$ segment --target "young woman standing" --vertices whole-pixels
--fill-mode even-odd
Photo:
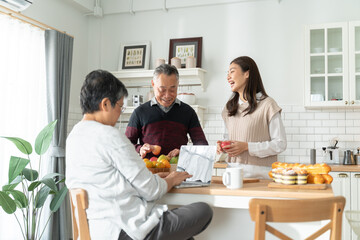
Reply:
[[[244,169],[244,177],[249,177],[268,178],[268,173],[271,169],[271,164],[277,160],[277,155],[285,150],[287,145],[285,132],[281,117],[281,109],[274,100],[268,96],[264,88],[258,68],[254,60],[246,56],[235,58],[230,64],[227,79],[233,94],[222,111],[222,116],[226,127],[224,139],[230,139],[230,145],[221,147],[221,141],[218,141],[217,146],[218,152],[227,152],[229,157],[228,161],[230,165],[241,165]]]

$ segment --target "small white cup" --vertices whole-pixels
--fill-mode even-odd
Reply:
[[[243,168],[239,167],[229,167],[231,168],[226,168],[226,170],[222,177],[223,184],[228,188],[231,189],[239,189],[243,187]]]

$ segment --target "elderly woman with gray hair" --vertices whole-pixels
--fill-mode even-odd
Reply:
[[[161,173],[161,175],[153,174],[146,168],[144,163],[135,151],[133,146],[126,136],[114,127],[120,115],[124,109],[123,105],[124,97],[128,95],[125,86],[109,72],[101,70],[91,72],[87,75],[81,90],[81,106],[83,113],[83,118],[72,130],[67,139],[66,154],[66,183],[69,188],[81,188],[87,190],[89,202],[87,214],[91,239],[107,239],[111,240],[124,239],[191,239],[195,235],[203,231],[208,225],[212,218],[212,210],[206,203],[195,203],[177,208],[169,211],[166,205],[160,205],[155,202],[166,194],[172,187],[179,184],[191,175],[186,172]]]

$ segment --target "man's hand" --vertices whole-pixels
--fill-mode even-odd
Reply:
[[[145,143],[140,149],[139,153],[140,153],[141,158],[143,158],[147,155],[146,154],[152,151],[151,145],[147,143]]]
[[[173,171],[165,178],[163,179],[167,182],[168,188],[167,192],[168,191],[170,191],[174,186],[178,185],[184,181],[184,180],[193,176],[189,174],[190,173],[183,171],[185,172],[179,172]]]
[[[167,156],[171,159],[173,157],[175,157],[179,155],[180,150],[178,149],[173,149],[173,150],[169,152]]]
[[[231,157],[235,157],[248,150],[248,144],[247,142],[233,141],[229,141],[232,143],[229,145],[223,146],[223,150]]]

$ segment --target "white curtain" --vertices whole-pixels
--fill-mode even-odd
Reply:
[[[43,30],[4,15],[0,15],[0,123],[0,136],[20,137],[30,142],[34,146],[34,142],[38,133],[47,123],[46,96],[45,47]],[[16,148],[12,143],[4,139],[0,138],[0,187],[8,183],[8,174],[9,160],[11,155],[15,156],[26,157],[20,152]],[[5,240],[22,239],[21,232],[14,216],[6,214],[0,207],[0,239]],[[35,153],[30,156],[32,161],[39,159]],[[33,168],[39,165],[33,164]]]

